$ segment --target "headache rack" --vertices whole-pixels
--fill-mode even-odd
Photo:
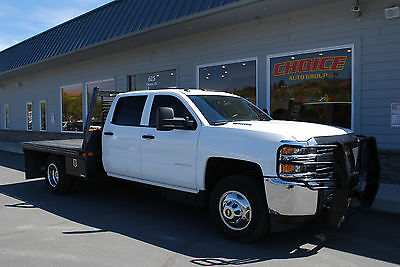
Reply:
[[[84,126],[84,142],[82,143],[83,151],[86,151],[88,146],[89,140],[94,136],[99,134],[104,126],[105,121],[114,99],[117,94],[122,93],[117,91],[104,90],[94,87],[91,99],[87,116]],[[100,125],[93,125],[93,116],[96,108],[100,108],[101,113],[100,116]]]
[[[91,130],[95,129],[95,125],[93,125],[93,116],[96,109],[96,108],[100,108],[101,113],[100,117],[100,121],[101,125],[97,125],[102,128],[104,125],[106,118],[111,107],[111,105],[114,99],[117,94],[121,93],[122,92],[105,90],[100,89],[96,86],[93,90],[93,93],[91,99],[87,116],[84,127],[84,133],[86,133]],[[98,106],[100,105],[101,107]]]

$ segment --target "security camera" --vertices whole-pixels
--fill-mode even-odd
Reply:
[[[352,7],[351,11],[353,15],[356,19],[357,20],[359,20],[361,16],[361,10],[359,5],[356,5]]]

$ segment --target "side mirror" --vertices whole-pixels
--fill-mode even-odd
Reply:
[[[172,108],[168,107],[160,107],[157,109],[156,122],[156,126],[157,130],[163,131],[167,131],[171,130],[175,128],[174,121],[174,111]]]
[[[168,107],[160,107],[157,109],[156,122],[156,126],[157,130],[162,131],[167,131],[171,130],[176,129],[195,130],[196,126],[196,122],[188,117],[184,118],[176,118],[174,115],[174,111],[172,108]]]

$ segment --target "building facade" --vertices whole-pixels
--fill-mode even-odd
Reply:
[[[260,107],[269,111],[274,118],[324,123],[353,129],[356,133],[376,137],[379,149],[400,151],[400,18],[396,15],[400,4],[399,0],[359,0],[359,12],[355,1],[313,1],[309,0],[285,1],[160,1],[158,8],[144,6],[141,25],[149,26],[130,30],[122,34],[121,28],[133,13],[118,13],[118,6],[139,1],[119,0],[106,5],[50,30],[46,33],[32,38],[0,53],[0,128],[1,132],[14,131],[51,133],[56,132],[75,133],[80,132],[87,112],[89,98],[94,87],[121,91],[176,87],[181,88],[205,88],[231,92],[242,96]],[[74,40],[69,49],[56,52],[61,46],[52,35],[60,34]],[[91,36],[83,34],[85,29],[91,33],[106,36],[96,43],[90,43]],[[96,22],[95,17],[99,14],[108,14],[105,22]],[[146,22],[153,21],[156,16],[169,18],[151,24]],[[202,9],[192,7],[200,2],[209,3]],[[103,29],[101,23],[117,26]],[[40,50],[41,57],[34,58],[36,54],[30,52]],[[36,46],[29,47],[29,42],[37,42]],[[132,4],[131,8],[136,11],[139,7]],[[21,62],[13,65],[12,60]],[[71,27],[79,22],[79,27]]]

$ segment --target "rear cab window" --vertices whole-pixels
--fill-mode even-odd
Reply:
[[[148,96],[130,96],[126,97],[122,97],[118,99],[111,123],[116,125],[129,126],[140,126],[142,116],[144,107]]]

